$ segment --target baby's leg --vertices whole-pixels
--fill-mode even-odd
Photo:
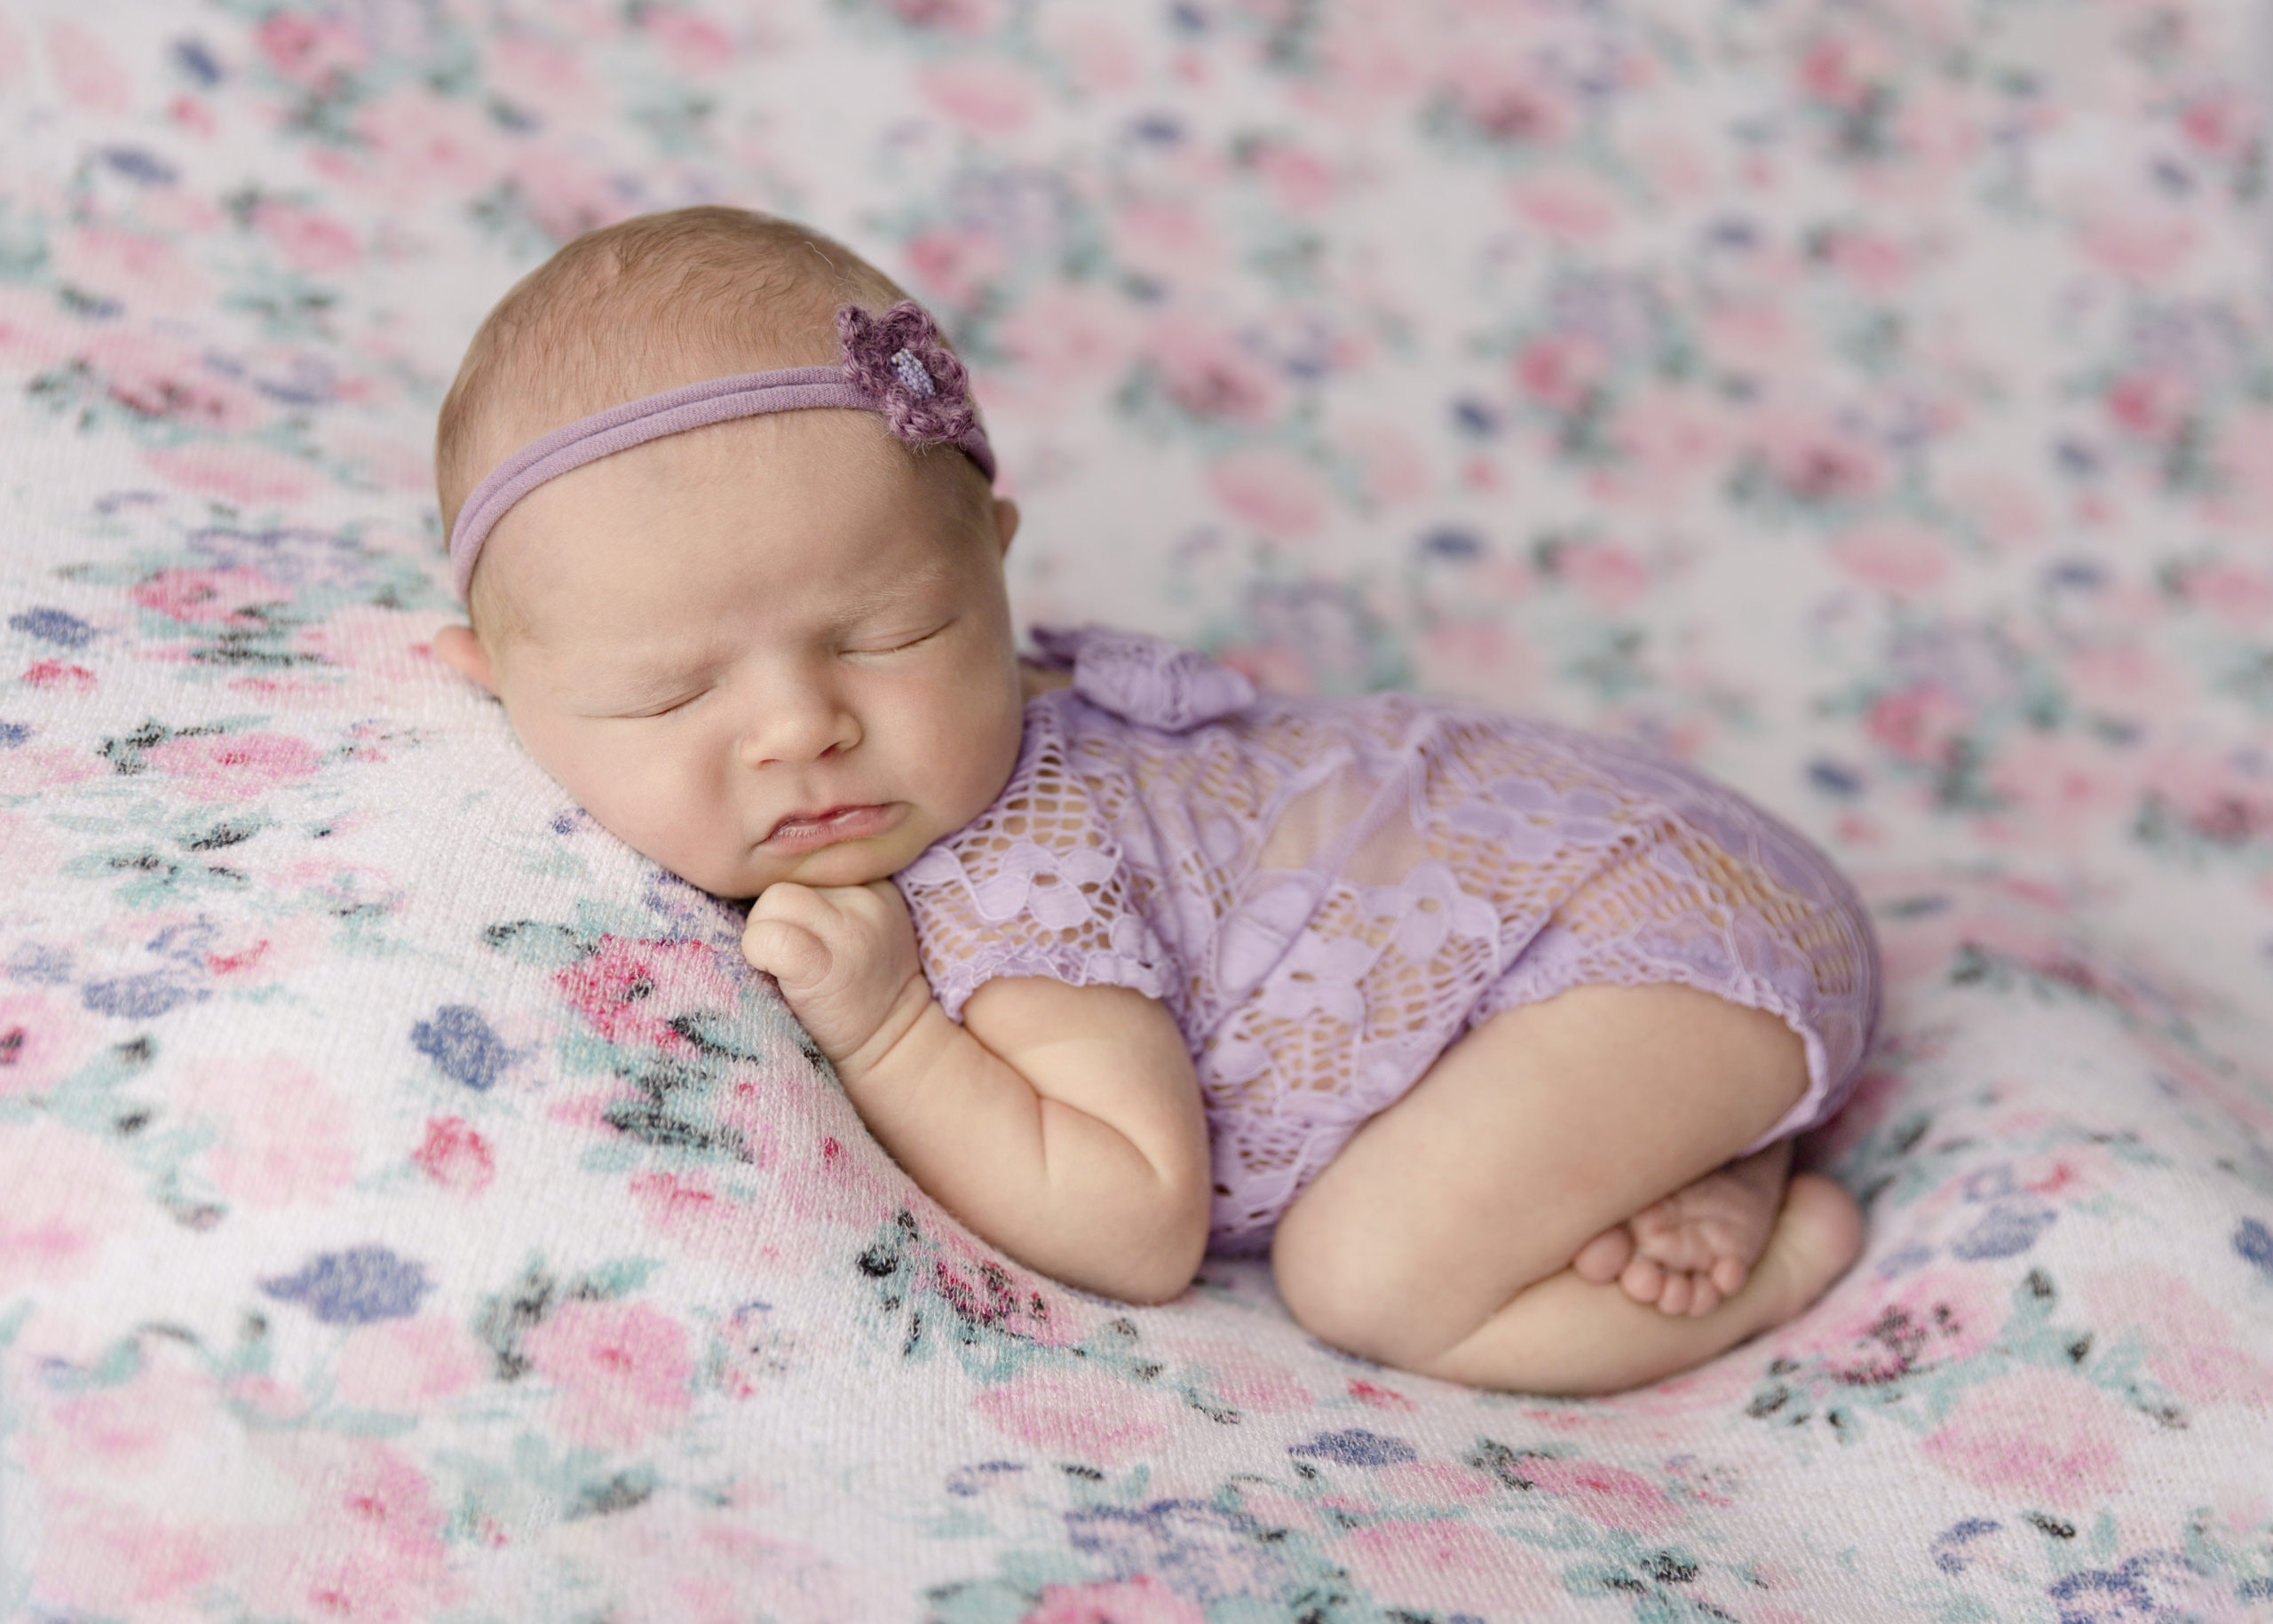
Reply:
[[[1655,1380],[1697,1364],[1802,1311],[1853,1260],[1861,1240],[1859,1211],[1839,1186],[1810,1176],[1793,1180],[1762,1255],[1740,1288],[1707,1314],[1674,1316],[1577,1274],[1569,1264],[1587,1242],[1721,1166],[1782,1117],[1806,1089],[1804,1058],[1798,1038],[1778,1018],[1680,986],[1584,986],[1499,1015],[1452,1047],[1407,1097],[1368,1122],[1281,1218],[1272,1256],[1281,1293],[1298,1319],[1323,1339],[1390,1364],[1480,1385],[1528,1391],[1605,1392]]]

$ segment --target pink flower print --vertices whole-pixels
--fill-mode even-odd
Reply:
[[[1946,689],[1936,683],[1923,683],[1884,695],[1873,703],[1865,718],[1865,729],[1871,738],[1897,759],[1923,765],[1941,765],[1950,762],[1953,745],[1972,718],[1968,707]]]
[[[1786,1333],[1776,1335],[1773,1351],[1786,1359],[1818,1355],[1833,1379],[1847,1385],[1873,1387],[1899,1380],[1914,1372],[1958,1363],[1992,1344],[2006,1317],[2000,1293],[1982,1271],[1947,1265],[1906,1274],[1892,1290],[1852,1280]]]
[[[282,10],[267,18],[255,32],[255,42],[278,75],[311,89],[321,89],[368,65],[371,55],[367,42],[351,23],[333,16],[311,17],[301,12]]]
[[[2005,741],[1992,761],[1988,777],[1992,790],[2026,820],[2023,826],[2032,836],[2071,841],[2128,812],[2137,804],[2142,764],[2137,757],[2120,755],[2099,740],[2030,730]]]
[[[144,451],[142,460],[161,477],[178,487],[244,505],[297,500],[316,486],[316,471],[307,463],[260,446],[239,443],[197,443],[167,449]]]
[[[1519,1457],[1516,1470],[1538,1490],[1570,1501],[1586,1516],[1604,1525],[1642,1534],[1663,1533],[1680,1521],[1678,1508],[1652,1483],[1634,1471],[1604,1462],[1528,1456]]]
[[[1180,1595],[1150,1574],[1140,1574],[1129,1580],[1044,1585],[1036,1606],[1022,1615],[1018,1624],[1205,1624],[1206,1614],[1199,1604]]]
[[[1613,612],[1628,608],[1647,595],[1651,582],[1647,565],[1630,550],[1616,543],[1589,542],[1564,546],[1555,553],[1556,575],[1572,583],[1594,608]]]
[[[2026,1369],[1969,1390],[1954,1415],[1923,1442],[1922,1452],[1936,1466],[1986,1493],[2010,1496],[2048,1508],[2088,1509],[2127,1480],[2120,1438],[2133,1416],[2084,1380],[2039,1369]]]
[[[485,1351],[458,1325],[438,1315],[382,1320],[356,1328],[339,1351],[335,1388],[340,1398],[360,1408],[412,1415],[474,1384],[483,1376]]]
[[[1002,346],[1033,382],[1052,395],[1119,375],[1136,348],[1136,321],[1123,297],[1094,285],[1053,283],[1014,307],[1003,320],[1001,335]]]
[[[1200,209],[1183,200],[1143,199],[1121,206],[1109,228],[1114,251],[1125,268],[1169,289],[1187,281],[1200,281],[1222,266],[1225,248],[1217,228]]]
[[[1720,475],[1733,451],[1733,438],[1726,425],[1726,410],[1703,400],[1689,391],[1653,384],[1621,399],[1608,430],[1621,455],[1620,490],[1646,501],[1676,502]]]
[[[1610,370],[1610,357],[1598,340],[1583,334],[1549,334],[1532,339],[1513,359],[1514,379],[1525,394],[1556,412],[1568,415],[1580,409]]]
[[[2136,641],[2087,643],[2071,652],[2064,661],[2063,673],[2071,699],[2099,715],[2149,722],[2158,718],[2199,713],[2203,698],[2190,677]]]
[[[454,99],[421,88],[400,90],[365,106],[357,117],[357,131],[378,156],[375,171],[388,194],[413,202],[440,195],[469,198],[498,178],[506,156],[505,139],[476,103]]]
[[[978,37],[1000,25],[1002,13],[1002,0],[885,0],[888,10],[903,22],[915,28]]]
[[[0,1291],[13,1291],[28,1283],[84,1276],[111,1237],[134,1223],[143,1208],[140,1194],[109,1153],[87,1137],[43,1119],[0,1129],[0,1187],[9,1197],[0,1203]]]
[[[1193,1386],[1242,1411],[1263,1414],[1293,1414],[1311,1407],[1317,1399],[1293,1367],[1228,1337],[1198,1343],[1182,1344],[1170,1350]]]
[[[1579,170],[1548,170],[1516,180],[1508,188],[1508,197],[1517,217],[1546,235],[1576,244],[1598,244],[1615,232],[1624,214],[1619,197],[1604,182]]]
[[[1294,453],[1270,447],[1256,447],[1237,451],[1216,462],[1208,471],[1208,485],[1227,510],[1266,535],[1281,540],[1302,540],[1323,528],[1329,511],[1330,496],[1322,477],[1309,463]]]
[[[242,569],[172,569],[160,571],[139,582],[129,592],[133,603],[179,622],[193,624],[251,623],[255,619],[248,612],[257,606],[281,604],[289,599],[290,590],[252,571]]]
[[[1894,593],[1913,596],[1930,591],[1948,579],[1952,568],[1952,554],[1942,536],[1926,527],[1904,519],[1878,519],[1846,529],[1832,543],[1832,557],[1842,570],[1861,582]]]
[[[77,1067],[94,1046],[93,1026],[77,1008],[35,991],[0,990],[0,1097],[42,1095]]]
[[[2273,622],[2273,576],[2229,563],[2215,563],[2184,571],[2180,578],[2181,590],[2188,604],[2238,630],[2251,630]]]
[[[998,241],[977,229],[934,227],[917,234],[903,248],[914,283],[928,295],[949,306],[965,306],[972,304],[1007,273],[1010,260]]]
[[[1890,477],[1885,460],[1875,450],[1834,427],[1800,413],[1778,413],[1762,423],[1757,444],[1771,477],[1794,496],[1807,502],[1850,503],[1871,500],[1883,493]]]
[[[443,1514],[423,1472],[399,1454],[381,1445],[297,1431],[270,1435],[263,1450],[293,1509],[290,1522],[239,1525],[240,1544],[228,1571],[244,1587],[249,1611],[264,1616],[370,1620],[374,1624],[415,1624],[445,1611],[458,1596],[458,1587],[448,1576]]]
[[[193,1064],[173,1100],[186,1122],[217,1137],[203,1156],[204,1173],[225,1198],[262,1209],[327,1205],[352,1181],[355,1168],[355,1113],[350,1099],[296,1059],[274,1053],[243,1059],[207,1060]]]
[[[2158,445],[2166,441],[2181,428],[2194,405],[2194,391],[2184,377],[2169,372],[2148,370],[2125,374],[2106,387],[2102,400],[2116,426],[2132,437]]]
[[[687,1042],[669,1023],[697,1012],[731,1010],[738,1005],[741,983],[725,968],[716,949],[697,941],[645,941],[610,935],[602,936],[593,954],[556,973],[555,982],[604,1039],[613,1042],[682,1049]]]
[[[184,1616],[162,1606],[214,1577],[220,1565],[209,1533],[176,1519],[167,1520],[135,1507],[55,1493],[52,1485],[44,1485],[45,1513],[36,1548],[34,1587],[40,1604],[84,1616],[130,1617]]]
[[[651,1435],[676,1424],[692,1406],[689,1385],[695,1370],[685,1332],[676,1320],[645,1304],[571,1301],[558,1307],[523,1340],[522,1351],[558,1391],[552,1411],[554,1424],[571,1438],[604,1449],[633,1449]]]
[[[1250,426],[1263,426],[1278,418],[1285,409],[1287,391],[1275,368],[1246,349],[1233,334],[1202,322],[1184,313],[1173,313],[1157,321],[1147,337],[1146,353],[1168,397],[1193,416],[1230,421]]]
[[[134,85],[128,73],[94,31],[71,21],[54,21],[46,26],[44,42],[54,80],[67,99],[77,107],[95,113],[123,114],[131,108]]]
[[[632,210],[611,175],[575,154],[548,146],[530,147],[517,155],[511,165],[511,178],[530,216],[541,229],[558,242],[622,219]]]
[[[241,800],[305,781],[314,774],[322,762],[318,751],[303,739],[280,733],[251,733],[237,734],[198,734],[172,738],[151,749],[145,757],[150,767],[182,781],[181,788],[194,799],[211,802]]]
[[[2235,1404],[2261,1410],[2273,1404],[2273,1365],[2239,1335],[2230,1316],[2174,1274],[2159,1270],[2138,1266],[2088,1276],[2080,1291],[2093,1323],[2110,1337],[2134,1333],[2146,1345],[2148,1373],[2182,1399],[2196,1406]]]
[[[1799,66],[1800,85],[1808,98],[1838,108],[1857,109],[1891,76],[1896,66],[1886,48],[1867,36],[1827,34],[1816,39],[1803,52]]]
[[[2103,192],[2082,207],[2074,231],[2084,253],[2106,269],[2138,284],[2151,284],[2168,279],[2192,255],[2202,236],[2200,226],[2190,210],[2143,193],[2121,194],[2111,190]]]
[[[204,305],[209,296],[209,282],[170,240],[116,226],[86,226],[69,228],[57,234],[52,243],[59,281],[83,293],[115,301],[139,312],[174,311]]]
[[[1341,178],[1333,164],[1324,157],[1280,139],[1263,139],[1250,158],[1255,172],[1279,207],[1295,215],[1313,215],[1324,211],[1334,202],[1341,189]]]
[[[700,1176],[653,1173],[637,1176],[629,1182],[628,1192],[653,1235],[676,1256],[706,1259],[742,1266],[768,1248],[767,1208],[735,1195],[720,1193]]]
[[[518,108],[551,116],[572,118],[584,115],[603,93],[586,67],[582,55],[572,46],[532,32],[499,30],[483,42],[484,65],[488,83],[502,97]]]
[[[2245,752],[2225,753],[2199,747],[2171,746],[2152,752],[2142,774],[2158,799],[2176,812],[2194,832],[2220,844],[2240,847],[2273,828],[2273,774],[2257,757]]]
[[[928,101],[949,120],[982,137],[1004,137],[1021,130],[1030,122],[1039,100],[1039,90],[1030,75],[1017,64],[989,53],[946,59],[928,64],[916,71],[916,84]]]
[[[1832,235],[1826,252],[1830,265],[1864,294],[1886,297],[1899,292],[1911,277],[1913,266],[1910,254],[1894,239],[1865,230],[1836,230]]]
[[[249,217],[252,226],[276,249],[287,264],[298,270],[316,274],[345,270],[360,262],[362,250],[353,232],[342,221],[315,210],[265,199],[254,207]]]
[[[1464,1613],[1494,1619],[1552,1617],[1566,1595],[1556,1570],[1521,1544],[1463,1521],[1395,1519],[1373,1523],[1334,1542],[1334,1559],[1347,1566],[1352,1579],[1386,1604],[1421,1612]]]
[[[0,284],[0,359],[30,375],[40,372],[71,352],[75,334],[64,322],[53,295],[44,289],[35,289],[13,284]]]
[[[429,1118],[420,1146],[412,1153],[412,1160],[434,1184],[462,1196],[479,1196],[495,1181],[495,1158],[488,1142],[462,1117]]]
[[[159,335],[123,329],[97,336],[83,351],[88,365],[103,376],[110,399],[147,418],[167,418],[222,432],[242,429],[265,420],[269,411],[252,392],[216,374],[207,364],[202,353],[188,345]]]
[[[974,1409],[1004,1435],[1053,1454],[1113,1467],[1156,1449],[1170,1433],[1168,1404],[1160,1397],[1099,1375],[1071,1371],[1061,1374],[1026,1376],[981,1390],[971,1401]]]
[[[2221,86],[2197,96],[2184,106],[2177,123],[2191,146],[2210,155],[2230,160],[2239,158],[2246,150],[2260,124],[2256,99],[2235,88]]]
[[[1562,90],[1534,67],[1530,50],[1469,49],[1455,54],[1448,67],[1446,87],[1462,115],[1479,133],[1499,141],[1537,148],[1556,145],[1567,139],[1576,123],[1574,109]]]
[[[694,10],[677,5],[653,4],[638,14],[639,29],[658,44],[674,72],[697,77],[715,74],[734,64],[734,41],[722,26]]]
[[[1951,474],[1942,481],[1944,495],[1991,546],[2008,551],[2039,544],[2052,531],[2049,506],[2035,479],[2003,469],[1981,468]]]
[[[2221,484],[2218,508],[2231,522],[2246,526],[2253,538],[2269,506],[2273,506],[2273,412],[2260,408],[2236,412],[2215,434],[2212,456]]]

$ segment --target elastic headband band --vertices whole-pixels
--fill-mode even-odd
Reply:
[[[846,358],[842,365],[784,368],[710,379],[644,398],[578,420],[543,436],[497,465],[470,494],[453,528],[449,547],[454,590],[463,603],[484,541],[508,511],[536,487],[584,464],[661,437],[732,419],[795,409],[841,408],[877,411],[896,436],[909,445],[948,444],[963,452],[992,484],[997,464],[970,394],[966,368],[942,341],[930,314],[912,301],[903,301],[879,317],[849,305],[836,318]]]

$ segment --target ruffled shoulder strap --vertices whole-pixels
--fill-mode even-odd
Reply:
[[[1050,663],[1072,669],[1073,692],[1092,705],[1139,725],[1179,733],[1239,713],[1255,701],[1257,691],[1247,677],[1197,652],[1150,637],[1090,625],[1076,629],[1032,628],[1033,639]]]

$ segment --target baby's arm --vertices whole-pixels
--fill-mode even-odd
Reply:
[[[743,942],[749,963],[776,976],[786,999],[831,1062],[871,1131],[923,1189],[988,1240],[1051,1276],[1123,1300],[1156,1303],[1178,1295],[1190,1281],[1206,1246],[1210,1201],[1208,1151],[1196,1080],[1179,1031],[1161,1004],[1130,990],[1024,978],[987,982],[970,998],[960,1026],[936,1002],[921,972],[907,907],[890,881],[856,887],[771,886],[754,905]]]

